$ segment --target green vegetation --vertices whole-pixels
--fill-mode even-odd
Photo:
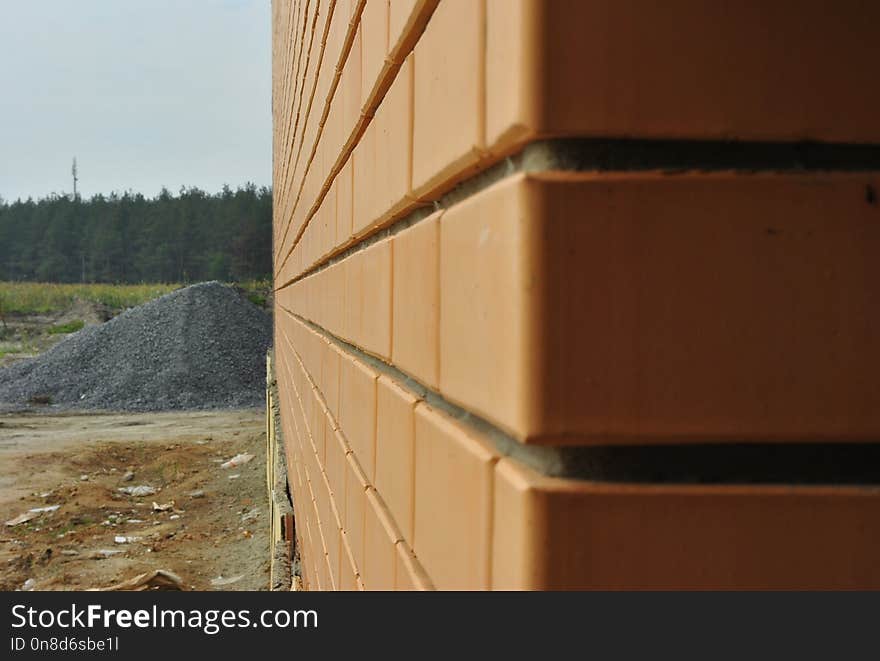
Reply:
[[[84,321],[80,320],[74,320],[67,323],[55,325],[50,327],[47,332],[50,334],[63,334],[72,333],[81,330],[84,326]]]
[[[28,282],[0,282],[0,318],[8,314],[44,314],[63,311],[69,308],[77,299],[100,304],[117,311],[136,306],[170,292],[181,286],[177,284],[126,285],[89,284],[67,284]]]
[[[226,187],[218,194],[210,194],[195,188],[182,188],[176,197],[164,189],[155,199],[132,193],[93,196],[89,200],[55,194],[36,201],[31,199],[9,203],[0,200],[0,278],[10,281],[115,283],[174,282],[190,283],[207,280],[238,281],[266,278],[271,275],[272,215],[272,191],[249,184],[236,190]]]

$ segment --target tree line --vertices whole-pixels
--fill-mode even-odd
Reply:
[[[234,190],[226,185],[220,193],[210,194],[197,188],[183,188],[174,196],[166,189],[152,199],[137,193],[96,195],[88,199],[55,194],[36,200],[5,202],[0,197],[0,280],[18,281],[119,283],[176,282],[184,283],[207,280],[238,281],[271,277],[271,252],[272,193],[269,188],[248,184]]]

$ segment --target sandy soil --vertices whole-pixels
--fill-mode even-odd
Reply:
[[[29,578],[34,580],[34,590],[76,590],[108,586],[152,569],[168,569],[181,577],[189,590],[267,590],[269,521],[266,491],[264,415],[262,410],[134,414],[12,414],[0,416],[0,522],[5,522],[33,508],[59,505],[58,509],[14,526],[0,524],[0,590],[20,589]],[[118,492],[119,487],[147,485],[160,489],[156,495],[138,498]],[[220,463],[243,451],[254,455],[254,459],[241,467],[222,469]],[[169,511],[153,511],[153,504],[175,503]],[[116,543],[116,536],[135,538],[127,543]],[[129,469],[135,473],[130,482],[122,478]],[[219,578],[235,582],[216,585]]]

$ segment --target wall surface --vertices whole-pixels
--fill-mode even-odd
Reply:
[[[875,84],[880,4],[784,0],[719,3],[692,0],[273,0],[275,370],[303,582],[308,589],[558,589],[571,588],[880,587],[880,381],[876,377],[880,360],[880,87]]]

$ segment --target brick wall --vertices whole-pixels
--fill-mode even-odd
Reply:
[[[638,587],[880,587],[880,445],[880,347],[875,340],[880,322],[880,90],[874,81],[880,6],[810,1],[714,3],[695,0],[273,0],[276,375],[303,580],[308,589],[457,589]]]

